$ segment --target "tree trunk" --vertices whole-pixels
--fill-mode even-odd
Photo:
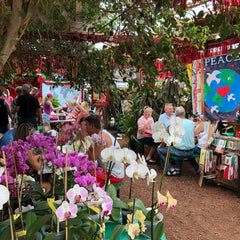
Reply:
[[[6,63],[9,57],[15,49],[16,45],[19,40],[19,30],[21,26],[22,20],[21,14],[22,6],[22,0],[13,0],[12,3],[12,14],[10,17],[9,26],[8,24],[5,40],[3,47],[0,52],[0,72]]]

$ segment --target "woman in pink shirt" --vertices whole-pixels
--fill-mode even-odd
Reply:
[[[137,123],[138,127],[137,137],[138,141],[151,147],[149,152],[146,158],[146,161],[149,163],[153,163],[157,162],[151,159],[151,158],[154,152],[154,148],[156,148],[158,144],[156,144],[151,136],[145,132],[151,132],[151,125],[153,125],[154,121],[154,120],[152,117],[152,108],[151,108],[147,106],[145,107],[144,108],[144,115],[139,118]]]
[[[53,97],[52,93],[48,93],[45,97],[43,103],[42,102],[43,109],[42,120],[43,126],[44,126],[46,130],[50,130],[51,129],[50,120],[51,111],[54,111],[62,109],[62,107],[60,107],[54,108],[51,101]]]

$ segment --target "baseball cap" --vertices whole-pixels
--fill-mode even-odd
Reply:
[[[48,93],[47,96],[48,97],[53,97],[53,94],[52,93]]]

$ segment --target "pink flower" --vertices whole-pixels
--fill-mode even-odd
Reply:
[[[102,204],[102,210],[101,215],[104,216],[109,216],[111,214],[112,206],[113,208],[113,203],[112,199],[108,196],[104,199],[104,202]]]
[[[58,207],[56,211],[56,214],[59,220],[59,222],[65,221],[66,219],[75,218],[77,215],[78,208],[77,205],[73,204],[70,203],[70,205],[67,201],[63,201],[61,206]]]
[[[88,196],[88,192],[85,188],[81,187],[80,188],[78,184],[75,184],[73,188],[69,189],[67,193],[67,197],[71,204],[72,203],[84,203],[86,200]]]

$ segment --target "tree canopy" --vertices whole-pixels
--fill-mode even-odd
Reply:
[[[61,73],[63,79],[69,81],[77,88],[84,84],[89,84],[99,90],[106,88],[114,84],[114,72],[117,67],[123,75],[127,67],[131,67],[130,75],[141,70],[147,84],[155,82],[156,77],[159,73],[155,64],[156,58],[163,63],[163,72],[171,71],[171,78],[186,81],[186,64],[183,60],[180,53],[185,53],[187,48],[192,48],[203,50],[208,41],[217,41],[214,37],[217,33],[221,40],[239,36],[239,26],[240,21],[239,8],[230,4],[223,8],[222,1],[213,1],[214,5],[210,8],[208,4],[211,1],[200,1],[209,8],[207,12],[191,10],[182,4],[184,1],[159,0],[155,1],[147,0],[61,0],[17,0],[7,1],[1,0],[0,5],[0,29],[1,33],[0,50],[0,67],[2,71],[1,82],[8,80],[20,78],[26,74],[36,74],[36,69],[40,67],[42,72],[51,77],[53,73]],[[104,49],[99,50],[94,47],[98,41],[105,41]],[[133,87],[135,79],[128,83]],[[62,81],[62,78],[54,81]]]

